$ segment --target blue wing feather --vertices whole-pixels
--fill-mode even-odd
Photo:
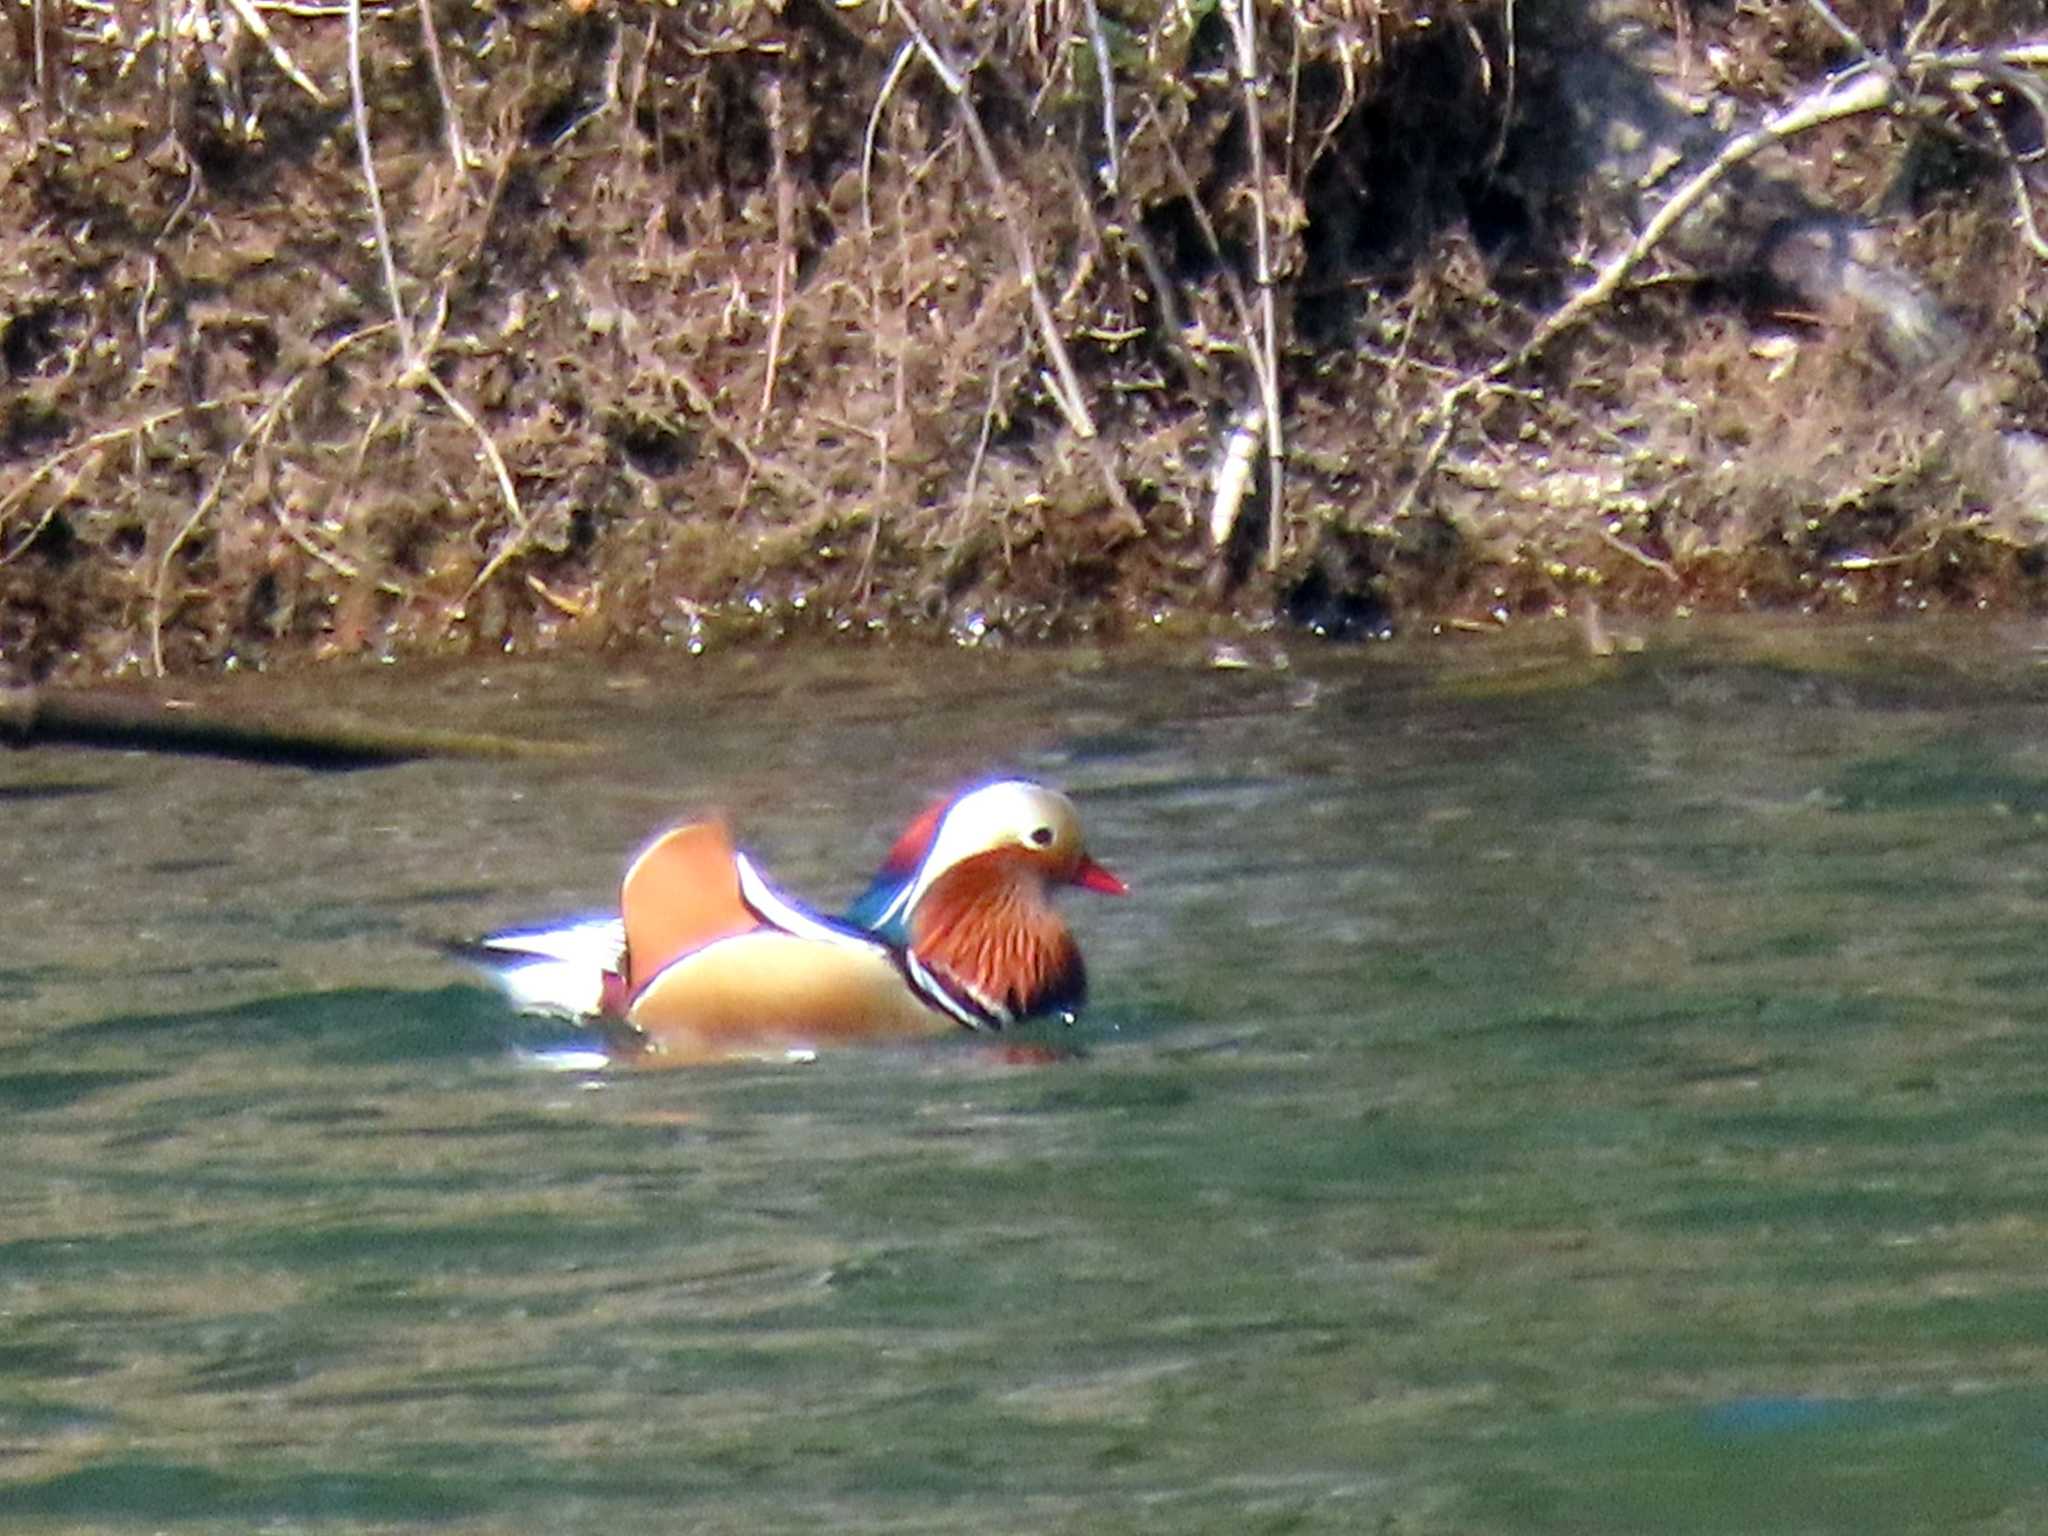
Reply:
[[[870,886],[845,909],[839,920],[843,924],[874,936],[897,948],[905,948],[909,939],[906,914],[899,911],[890,916],[890,909],[913,881],[913,874],[885,870],[878,875]]]

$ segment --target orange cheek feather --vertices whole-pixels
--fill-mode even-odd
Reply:
[[[1080,954],[1062,920],[1037,894],[1030,875],[1012,867],[1017,856],[1006,851],[967,860],[940,878],[920,902],[913,921],[912,951],[923,965],[965,987],[985,1003],[1020,1016],[1079,1003],[1086,984]]]

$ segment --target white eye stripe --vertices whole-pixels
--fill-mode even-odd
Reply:
[[[1079,835],[1072,809],[1063,796],[1027,781],[1010,779],[965,794],[944,812],[913,880],[899,894],[881,919],[885,922],[912,910],[939,876],[970,857],[1004,847],[1057,848],[1064,841],[1077,844]]]

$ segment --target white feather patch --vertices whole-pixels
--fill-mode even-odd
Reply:
[[[593,1016],[603,1011],[605,975],[623,965],[625,946],[624,924],[617,918],[592,918],[564,925],[496,933],[483,939],[477,948],[486,971],[518,1011],[576,1019]]]

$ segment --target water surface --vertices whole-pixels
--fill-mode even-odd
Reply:
[[[349,775],[42,750],[0,762],[0,1505],[8,1531],[1444,1532],[2020,1531],[2048,1523],[2048,959],[2048,676],[2024,629],[1672,635],[1608,666],[1473,643],[1323,652],[1226,672],[1177,652],[718,658],[320,679],[392,718],[594,740],[588,762],[421,764]],[[994,770],[1026,770],[1073,789],[1097,851],[1137,894],[1069,902],[1097,984],[1076,1061],[1024,1069],[962,1047],[672,1074],[567,1077],[523,1067],[511,1046],[536,1042],[424,941],[604,902],[632,845],[677,814],[721,809],[784,884],[823,899],[847,897],[925,796]]]

